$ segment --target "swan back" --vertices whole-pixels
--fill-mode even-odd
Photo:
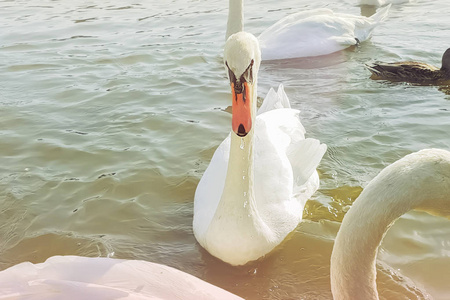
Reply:
[[[336,13],[329,9],[315,9],[299,12],[288,16],[282,19],[261,33],[258,38],[260,42],[261,49],[264,60],[283,59],[312,56],[324,55],[339,51],[363,41],[369,38],[375,27],[387,17],[390,5],[383,8],[379,9],[377,13],[370,17],[356,16],[348,14]]]

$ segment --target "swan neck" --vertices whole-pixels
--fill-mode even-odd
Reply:
[[[246,214],[251,214],[251,210],[255,203],[254,196],[254,136],[256,113],[257,77],[255,78],[252,97],[250,99],[252,107],[251,117],[253,126],[249,132],[245,137],[238,137],[233,131],[231,132],[230,151],[227,172],[224,189],[220,203],[220,207],[226,206],[229,209],[235,210],[243,207]]]
[[[348,300],[355,299],[363,299],[372,300],[379,299],[376,284],[376,258],[378,249],[384,235],[391,223],[397,219],[402,213],[400,212],[393,214],[381,207],[374,207],[373,203],[378,201],[378,205],[382,205],[386,199],[380,199],[376,193],[366,193],[357,199],[345,217],[336,238],[332,254],[330,272],[333,297],[335,300],[342,299]],[[405,207],[405,212],[410,209]]]
[[[419,152],[402,159],[387,167],[374,178],[355,201],[351,208],[344,218],[336,238],[331,258],[331,286],[334,299],[379,299],[376,284],[376,257],[379,246],[387,230],[400,216],[412,209],[418,208],[436,214],[448,216],[450,205],[448,197],[450,190],[449,157],[442,159],[443,155],[439,153],[431,155]]]
[[[240,137],[231,131],[230,154],[224,188],[219,207],[227,211],[234,211],[236,216],[240,214],[245,215],[251,215],[254,204],[254,170],[253,163],[254,159],[253,142],[253,129],[244,137]]]
[[[229,0],[229,8],[227,25],[226,40],[233,34],[238,32],[243,31],[243,17],[244,19],[243,10],[243,0]]]
[[[244,137],[239,137],[232,131],[231,135],[230,156],[229,161],[227,177],[231,177],[237,179],[240,184],[244,185],[248,184],[243,184],[250,181],[253,176],[253,163],[254,159],[253,155],[254,153],[253,148],[253,129]],[[249,182],[248,187],[251,187]]]

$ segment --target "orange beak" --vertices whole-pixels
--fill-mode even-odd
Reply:
[[[245,81],[243,85],[242,93],[236,93],[234,83],[231,83],[232,97],[232,129],[238,136],[243,137],[247,135],[250,131],[252,127],[252,114],[251,116],[252,101],[251,97],[253,96],[252,91],[253,86]]]

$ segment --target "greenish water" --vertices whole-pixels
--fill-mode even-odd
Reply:
[[[450,96],[436,87],[372,81],[363,64],[372,61],[418,60],[439,66],[442,54],[450,45],[449,2],[444,0],[413,2],[392,7],[389,18],[375,30],[372,39],[355,48],[327,56],[261,64],[258,93],[262,98],[269,89],[283,83],[293,107],[302,110],[301,119],[309,137],[317,138],[328,145],[328,151],[320,165],[321,188],[308,203],[304,213],[305,220],[285,242],[266,258],[243,267],[233,268],[212,257],[197,244],[192,232],[193,197],[196,186],[214,151],[230,130],[230,114],[224,111],[230,104],[229,88],[222,60],[228,1],[202,1],[188,0],[137,2],[107,1],[33,1],[0,1],[0,264],[0,270],[23,261],[41,262],[50,256],[66,254],[148,260],[173,266],[249,299],[329,299],[329,257],[341,219],[361,190],[383,167],[411,152],[430,147],[450,149]],[[384,299],[416,299],[413,285],[425,290],[436,299],[450,299],[450,224],[448,220],[413,211],[401,218],[388,232],[379,254],[379,292]],[[341,12],[360,14],[356,1],[265,1],[246,1],[246,30],[256,35],[282,17],[302,9],[325,7]],[[406,282],[392,274],[393,270],[409,278]]]

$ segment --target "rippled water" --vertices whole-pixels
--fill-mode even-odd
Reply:
[[[449,1],[418,1],[392,7],[389,18],[376,29],[372,39],[355,48],[324,57],[262,64],[259,78],[259,94],[262,98],[269,88],[283,82],[293,107],[301,110],[302,121],[309,135],[327,144],[329,149],[320,166],[321,188],[308,203],[304,213],[305,220],[285,242],[263,260],[241,267],[231,267],[212,257],[197,244],[192,232],[193,197],[196,186],[214,151],[230,130],[230,114],[224,111],[230,103],[229,88],[221,61],[228,1],[175,0],[171,1],[30,1],[0,1],[0,213],[0,270],[23,261],[41,262],[50,256],[67,254],[149,260],[173,266],[249,299],[330,299],[329,262],[333,241],[343,216],[362,189],[382,168],[408,153],[430,147],[450,149],[450,96],[436,87],[371,81],[363,63],[374,61],[419,60],[438,65],[450,39]],[[417,287],[437,299],[450,299],[450,221],[420,212],[411,212],[402,217],[387,234],[379,254],[379,290],[383,299],[413,299],[421,297]],[[246,2],[246,30],[257,34],[283,16],[307,8],[328,7],[336,11],[360,14],[356,1],[263,0]]]

